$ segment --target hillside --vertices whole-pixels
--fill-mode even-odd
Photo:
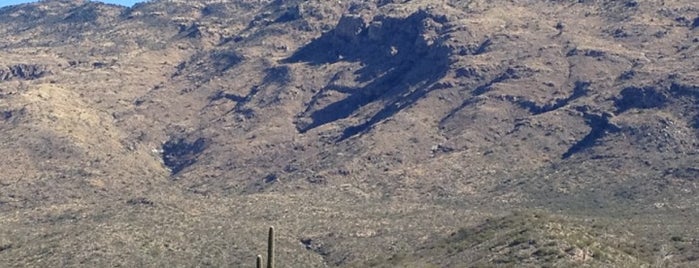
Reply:
[[[130,8],[80,0],[50,0],[0,8],[0,243],[0,262],[11,266],[130,267],[253,266],[254,256],[263,252],[267,225],[278,227],[278,264],[284,267],[455,267],[472,266],[693,267],[699,264],[699,185],[699,8],[694,0],[642,1],[629,0],[551,1],[422,0],[282,1],[256,0],[153,0]]]

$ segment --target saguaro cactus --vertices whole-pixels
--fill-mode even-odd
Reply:
[[[267,264],[267,268],[274,268],[274,227],[270,227],[269,229],[268,242],[268,249]]]
[[[267,260],[267,268],[274,268],[274,227],[270,227],[269,230],[268,239]],[[258,268],[262,268],[262,257],[261,255],[257,255],[256,260],[256,267]]]

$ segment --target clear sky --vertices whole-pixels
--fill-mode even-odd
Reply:
[[[136,3],[145,1],[143,0],[93,0],[91,1],[96,1],[108,3],[117,4],[125,6],[132,6]],[[0,0],[0,8],[6,6],[19,4],[33,2],[38,2],[38,0]]]

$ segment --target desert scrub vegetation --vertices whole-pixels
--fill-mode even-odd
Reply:
[[[651,267],[653,263],[653,253],[650,247],[642,246],[627,234],[618,234],[612,231],[603,224],[589,226],[574,219],[570,219],[540,211],[519,211],[502,217],[490,218],[477,225],[458,229],[447,237],[436,239],[417,250],[415,254],[396,254],[389,257],[373,259],[355,267],[455,267],[466,264],[473,267],[595,267],[602,266],[625,267]]]

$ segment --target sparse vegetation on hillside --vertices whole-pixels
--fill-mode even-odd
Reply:
[[[284,229],[276,238],[275,262],[282,267],[489,267],[493,266],[692,267],[699,265],[697,176],[699,172],[699,50],[697,6],[694,0],[650,1],[580,1],[392,0],[306,1],[236,0],[148,1],[129,8],[81,0],[52,0],[0,8],[0,194],[0,264],[11,267],[194,267],[247,266],[265,247],[258,226],[274,225]]]

